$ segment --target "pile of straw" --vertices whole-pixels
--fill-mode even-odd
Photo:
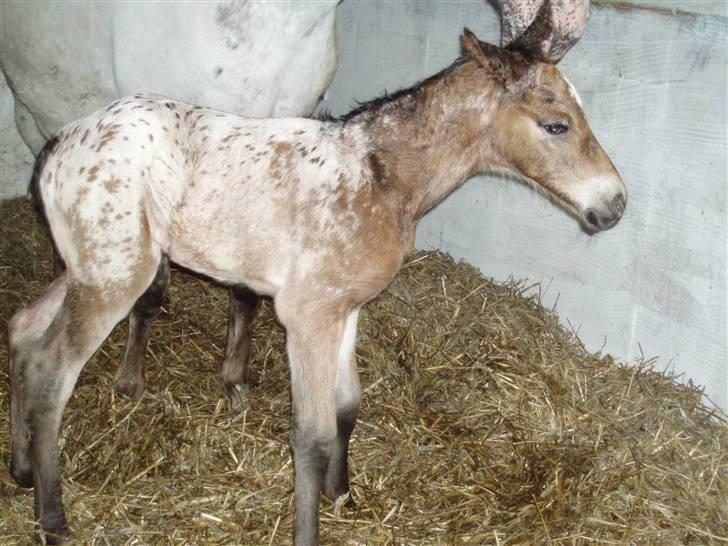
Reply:
[[[365,394],[351,446],[353,508],[322,501],[322,541],[327,544],[715,544],[728,542],[728,431],[725,418],[701,406],[701,391],[654,370],[650,360],[627,367],[607,356],[592,355],[517,283],[496,284],[482,277],[475,268],[438,253],[418,253],[404,267],[390,288],[362,311],[357,353]],[[283,333],[266,303],[256,324],[253,356],[255,408],[231,414],[216,378],[224,344],[227,299],[225,290],[178,271],[173,276],[170,301],[153,327],[148,355],[148,391],[138,403],[116,396],[111,383],[123,347],[126,326],[121,324],[85,368],[66,412],[61,437],[65,505],[78,544],[276,544],[289,542],[292,532],[292,463],[288,443],[290,402]],[[6,325],[13,312],[44,288],[50,279],[50,247],[27,199],[0,204],[0,273],[2,342],[0,361],[7,362]],[[32,492],[18,488],[8,474],[9,408],[7,365],[0,368],[0,531],[3,544],[29,544],[33,525]]]

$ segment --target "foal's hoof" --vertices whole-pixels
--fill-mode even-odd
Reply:
[[[70,533],[66,527],[65,532],[60,531],[53,532],[47,531],[40,533],[36,536],[36,542],[43,544],[50,545],[58,545],[65,544],[70,534]]]
[[[339,487],[335,489],[331,489],[324,487],[323,494],[337,506],[350,508],[356,506],[349,488]]]
[[[36,542],[43,543],[49,545],[58,545],[66,543],[67,540],[70,535],[70,531],[66,522],[65,515],[61,514],[59,517],[49,522],[47,521],[42,524],[42,531],[39,531],[36,535]]]
[[[32,468],[24,468],[20,467],[16,464],[14,460],[11,460],[10,467],[10,472],[11,476],[16,483],[21,487],[26,488],[33,488],[33,481]]]
[[[223,388],[228,398],[232,412],[237,413],[241,413],[245,411],[253,409],[254,405],[250,387],[248,384],[234,384],[223,384]]]
[[[128,397],[134,400],[139,400],[142,396],[146,388],[145,382],[131,379],[128,377],[123,377],[114,379],[114,388],[117,393],[123,396]]]

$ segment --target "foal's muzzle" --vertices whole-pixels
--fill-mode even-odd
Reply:
[[[626,197],[623,193],[619,193],[609,201],[604,203],[599,207],[591,207],[585,210],[582,216],[582,220],[587,233],[592,234],[609,229],[615,225],[623,215],[626,205]]]

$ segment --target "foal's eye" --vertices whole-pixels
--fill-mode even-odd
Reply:
[[[543,127],[546,132],[551,135],[560,135],[565,133],[569,130],[569,126],[561,123],[553,123],[549,124],[544,124]]]

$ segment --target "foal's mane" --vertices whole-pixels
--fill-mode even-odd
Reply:
[[[345,124],[354,121],[368,121],[382,113],[387,113],[397,115],[408,115],[416,111],[422,97],[422,92],[443,79],[447,84],[447,77],[459,67],[472,59],[477,65],[478,61],[467,54],[463,54],[452,63],[437,73],[416,83],[410,87],[399,90],[391,94],[385,92],[383,96],[361,103],[354,109],[338,118],[330,116],[327,111],[319,115],[319,120],[339,122]],[[521,81],[531,65],[538,60],[532,52],[516,47],[496,48],[496,64],[500,69],[490,69],[479,65],[481,69],[492,70],[494,79],[505,86],[506,80],[515,81]]]
[[[471,59],[468,55],[463,55],[441,71],[407,88],[401,89],[391,94],[386,92],[382,96],[366,102],[360,103],[358,107],[343,115],[332,120],[342,122],[346,124],[355,120],[367,120],[384,111],[391,113],[411,113],[415,111],[423,90],[436,82],[447,78],[455,69]]]

